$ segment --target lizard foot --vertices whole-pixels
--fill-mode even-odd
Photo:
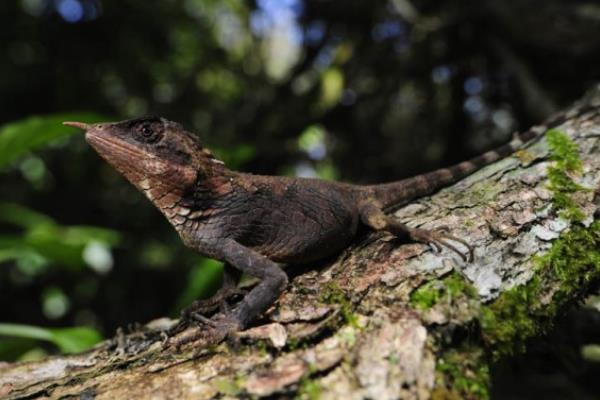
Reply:
[[[167,336],[173,336],[181,332],[187,328],[192,324],[199,321],[203,318],[209,320],[207,316],[219,310],[226,315],[229,311],[229,305],[228,301],[236,297],[245,295],[246,291],[235,288],[219,290],[213,297],[194,301],[181,312],[181,316],[177,324],[170,329]]]
[[[243,297],[246,293],[246,291],[241,289],[233,288],[219,292],[212,297],[207,299],[197,300],[192,303],[182,312],[187,315],[200,313],[204,315],[214,312],[219,309],[221,310],[228,305],[228,301],[232,300],[237,296]]]
[[[416,228],[412,228],[409,232],[411,239],[418,242],[430,244],[436,251],[440,251],[444,246],[457,254],[466,262],[472,262],[474,258],[474,250],[472,246],[464,240],[447,233],[447,229],[442,229],[438,231],[432,231]],[[458,249],[451,241],[459,243],[468,249],[466,253]]]
[[[177,349],[189,343],[200,342],[205,345],[218,344],[232,334],[242,329],[242,327],[238,320],[234,317],[231,312],[227,312],[217,314],[210,319],[200,314],[191,315],[191,318],[196,322],[194,327],[187,330],[177,337],[169,337],[165,342],[165,347],[173,347]]]

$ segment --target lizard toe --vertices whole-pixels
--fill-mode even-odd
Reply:
[[[195,313],[189,316],[194,323],[183,331],[165,341],[165,347],[172,347],[178,349],[185,345],[198,342],[204,345],[210,345],[219,343],[234,333],[242,329],[240,322],[229,312],[225,313],[221,312],[209,318],[199,313]]]
[[[472,262],[474,258],[473,249],[471,245],[464,240],[449,234],[444,231],[430,231],[416,228],[411,230],[410,235],[413,240],[424,243],[430,244],[434,249],[438,250],[444,247],[452,251],[460,257],[464,262]],[[467,248],[467,252],[462,251],[451,242],[458,243]]]

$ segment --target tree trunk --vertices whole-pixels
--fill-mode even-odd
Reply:
[[[562,310],[585,294],[589,283],[600,276],[600,222],[596,222],[598,206],[597,195],[600,179],[600,91],[592,91],[566,115],[566,120],[543,139],[432,196],[415,201],[396,212],[396,216],[410,225],[431,229],[445,225],[453,235],[463,238],[475,247],[475,261],[465,264],[454,253],[443,250],[440,254],[423,244],[401,242],[386,234],[364,234],[334,261],[298,272],[278,302],[256,326],[217,346],[187,345],[178,350],[162,348],[159,320],[138,331],[103,343],[88,352],[78,355],[54,357],[41,361],[0,365],[0,397],[12,399],[46,397],[126,399],[147,398],[199,399],[219,397],[289,397],[337,399],[486,398],[489,388],[488,365],[498,359],[522,350],[527,340],[543,333]]]

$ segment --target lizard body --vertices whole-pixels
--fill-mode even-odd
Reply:
[[[205,325],[204,334],[219,340],[230,333],[244,328],[276,301],[288,282],[286,274],[277,263],[300,264],[334,255],[347,246],[355,235],[359,224],[428,243],[437,248],[446,247],[460,255],[465,260],[472,260],[472,249],[466,242],[447,233],[410,228],[383,212],[393,206],[433,192],[513,152],[540,132],[531,130],[514,139],[509,144],[457,165],[392,183],[362,186],[316,179],[253,175],[230,170],[202,146],[198,138],[184,129],[180,124],[162,118],[149,117],[119,122],[89,125],[76,122],[64,123],[86,130],[86,139],[101,156],[149,198],[171,223],[187,246],[201,254],[226,263],[225,287],[211,299],[195,302],[184,314],[178,327],[183,328],[190,316]],[[231,294],[240,270],[259,279],[259,283],[230,311],[218,313],[210,320],[202,315],[205,310],[213,310]],[[468,251],[460,251],[455,244],[464,245]]]

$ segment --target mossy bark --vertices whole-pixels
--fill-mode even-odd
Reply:
[[[410,225],[431,229],[444,226],[476,247],[474,263],[464,263],[451,252],[434,253],[427,245],[400,242],[384,234],[369,234],[361,238],[334,261],[297,274],[275,307],[253,328],[241,333],[237,340],[210,347],[191,345],[177,351],[162,349],[159,323],[79,355],[56,357],[36,362],[0,365],[0,397],[10,399],[44,397],[133,398],[173,398],[262,397],[415,399],[486,398],[489,390],[489,364],[523,349],[530,338],[542,334],[562,310],[585,294],[588,284],[600,276],[600,222],[595,221],[599,207],[597,195],[600,179],[600,92],[594,90],[578,106],[586,105],[587,111],[573,116],[544,139],[434,195],[415,202],[396,212],[396,216]]]

